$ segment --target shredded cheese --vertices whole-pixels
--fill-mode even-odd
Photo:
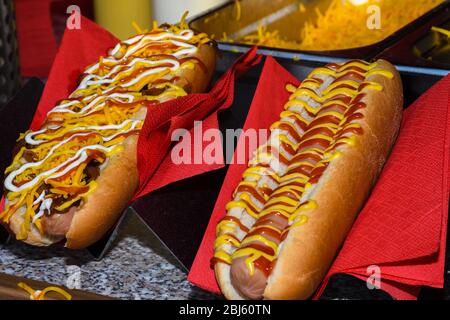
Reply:
[[[235,3],[236,17],[236,21],[239,21],[241,18],[241,7],[240,0],[235,0],[234,3]]]
[[[448,36],[446,37],[450,38],[450,30],[448,30],[441,28],[433,26],[431,29],[431,30],[442,34]]]

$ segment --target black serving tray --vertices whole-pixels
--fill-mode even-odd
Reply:
[[[124,214],[137,214],[145,224],[167,250],[167,254],[173,255],[187,272],[190,268],[201,241],[226,173],[227,167],[221,169],[170,184],[140,199],[127,208]],[[31,79],[8,105],[0,110],[0,140],[1,144],[0,163],[1,172],[9,164],[11,151],[18,134],[28,128],[42,91],[43,85],[38,79]],[[226,128],[242,128],[256,88],[263,64],[262,63],[237,80],[233,106],[219,114],[219,125],[223,133]],[[380,290],[368,290],[364,281],[346,275],[337,275],[332,277],[322,299],[391,299],[388,294]],[[405,96],[405,108],[442,77],[437,76],[403,72],[402,76]],[[277,59],[281,64],[301,80],[313,69],[324,63],[309,61],[294,61],[290,59]],[[88,249],[99,260],[112,244],[114,238],[121,226],[120,220],[113,230],[100,241]],[[216,79],[225,72],[239,55],[229,52],[222,54],[217,66]],[[448,280],[445,289],[423,289],[420,299],[443,298],[448,296]],[[0,238],[5,238],[6,232],[0,228]]]

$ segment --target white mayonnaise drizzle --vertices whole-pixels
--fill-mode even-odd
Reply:
[[[135,97],[131,94],[114,93],[109,95],[103,95],[99,96],[90,102],[83,108],[82,107],[78,113],[69,109],[64,105],[57,106],[48,112],[48,114],[59,112],[57,113],[63,113],[82,114],[86,113],[89,109],[90,111],[87,115],[88,115],[95,111],[104,106],[104,102],[100,104],[96,105],[98,103],[103,100],[105,101],[109,99],[113,99],[122,102],[118,99],[122,99],[127,100],[124,102],[130,103],[134,101]],[[90,109],[93,107],[95,107],[91,110]]]
[[[49,211],[47,212],[50,213],[52,202],[53,204],[53,199],[50,198],[43,200],[39,208],[39,210],[37,214],[34,217],[32,221],[32,223],[34,223],[45,214],[45,211]]]
[[[120,134],[128,132],[133,129],[141,122],[143,121],[139,120],[135,120],[127,119],[121,123],[116,125],[93,126],[83,126],[74,128],[67,131],[66,132],[66,133],[83,131],[92,131],[115,130],[120,130],[130,123],[132,123],[131,128],[128,130],[119,132],[116,136]],[[43,140],[33,140],[32,137],[28,137],[28,134],[25,138],[28,144],[33,145],[37,145],[43,142],[46,142]],[[108,137],[104,137],[104,141],[109,141]],[[40,133],[46,133],[44,132],[46,131],[42,132]]]
[[[98,63],[95,64],[86,69],[84,73],[91,73],[97,70],[98,70],[100,64]],[[115,59],[105,58],[104,57],[103,62],[112,63],[117,62],[117,60]],[[120,45],[120,44],[121,43],[117,44]]]
[[[191,30],[184,30],[178,35],[168,32],[164,32],[154,35],[146,35],[142,34],[126,40],[121,43],[123,43],[129,45],[136,45],[138,46],[143,44],[140,42],[154,41],[158,41],[170,38],[187,41],[191,39],[194,34],[195,33]]]
[[[163,71],[167,69],[166,67],[162,67],[160,68],[156,68],[148,70],[142,73],[137,77],[130,81],[121,85],[123,87],[128,87],[133,85],[137,83],[142,79],[152,74],[157,73]]]
[[[28,133],[25,137],[25,142],[31,145],[36,145],[45,142],[45,140],[33,140],[33,137],[36,135],[42,134],[46,132],[47,132],[48,128],[43,128],[43,129],[33,132]]]
[[[197,50],[197,46],[188,43],[167,39],[169,40],[165,40],[165,42],[169,42],[178,46],[179,47],[183,48],[187,48],[189,49],[188,53],[193,53]],[[138,44],[132,48],[127,51],[124,56],[121,60],[122,60],[132,55],[142,47],[142,44]],[[179,50],[172,54],[174,55],[172,56],[178,57],[177,58],[186,53],[181,54]]]
[[[33,206],[39,203],[44,199],[45,195],[45,189],[33,203]]]
[[[173,71],[177,70],[180,65],[178,61],[172,59],[150,60],[146,60],[141,58],[137,58],[132,60],[129,64],[125,65],[118,65],[113,68],[107,75],[103,76],[99,76],[95,74],[90,74],[84,77],[80,84],[76,90],[85,89],[91,85],[108,83],[112,83],[116,81],[121,77],[121,73],[118,74],[111,79],[109,77],[115,73],[123,67],[129,67],[122,71],[122,73],[127,73],[131,72],[134,68],[135,64],[139,62],[139,63],[150,66],[158,65],[168,63],[172,64],[172,67],[164,67],[163,70],[168,68]],[[91,80],[96,79],[98,80]]]
[[[48,154],[46,158],[38,162],[28,163],[24,165],[18,169],[12,172],[7,177],[4,184],[6,189],[10,190],[12,192],[21,192],[24,190],[34,186],[42,179],[57,178],[62,176],[71,170],[77,167],[82,163],[87,160],[88,156],[87,154],[87,150],[100,150],[106,153],[110,152],[117,146],[106,147],[96,144],[98,145],[92,145],[86,146],[78,150],[74,156],[68,159],[54,168],[47,171],[43,172],[30,181],[18,187],[13,184],[14,178],[28,168],[37,166],[43,164],[48,157],[54,152],[55,147],[51,149],[54,151]],[[65,167],[63,171],[57,171],[64,167]],[[75,135],[69,138],[71,138],[78,135]],[[63,143],[67,143],[64,140]]]
[[[65,169],[63,174],[59,173],[57,175],[49,176],[54,173],[77,157],[80,151],[89,149],[92,150],[96,149],[109,152],[116,146],[112,146],[108,148],[98,145],[87,146],[78,150],[75,156],[67,160],[53,169],[47,171],[42,173],[27,183],[19,187],[17,187],[12,183],[17,175],[22,173],[29,168],[36,167],[42,165],[48,158],[52,156],[59,147],[76,137],[89,135],[92,131],[77,133],[60,142],[51,148],[45,158],[37,162],[26,163],[18,169],[10,173],[5,180],[5,188],[13,192],[19,192],[35,185],[42,177],[47,176],[47,178],[53,178],[61,176],[68,172],[67,168],[73,168],[79,165],[88,158],[86,153],[79,159],[83,158],[84,160],[78,160],[76,166],[70,166]],[[128,119],[118,125],[93,126],[77,128],[82,130],[84,129],[99,130],[97,131],[105,130],[120,129],[131,123],[131,127],[126,130],[122,130],[112,135],[103,137],[102,138],[104,142],[110,141],[120,135],[133,131],[142,120],[132,120]]]

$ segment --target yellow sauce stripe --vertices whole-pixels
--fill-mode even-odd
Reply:
[[[323,159],[320,161],[321,163],[330,162],[339,157],[342,156],[342,152],[337,150],[335,150],[331,153],[327,152],[324,154],[324,159]]]
[[[276,189],[271,195],[271,197],[285,192],[290,191],[294,193],[302,194],[304,191],[304,187],[302,187],[294,185],[284,185],[286,186],[281,186]]]
[[[281,118],[290,117],[294,117],[298,120],[304,123],[306,125],[310,124],[308,123],[310,122],[305,119],[298,113],[292,110],[286,110],[282,112],[281,111],[280,116]]]
[[[380,69],[375,69],[368,71],[366,74],[366,78],[367,78],[374,75],[381,75],[389,79],[392,79],[394,76],[395,75],[391,72],[386,70]]]
[[[352,97],[356,95],[357,91],[357,89],[342,88],[337,88],[333,90],[322,96],[323,95],[320,96],[315,92],[311,90],[301,88],[293,94],[297,96],[307,96],[314,100],[314,101],[318,103],[322,103],[338,95],[344,95]]]
[[[276,181],[279,181],[279,177],[276,173],[275,171],[268,167],[254,166],[255,167],[250,167],[244,171],[243,176],[245,177],[249,175],[256,175],[260,176],[264,175],[269,176]]]
[[[335,141],[335,144],[342,143],[344,143],[350,146],[354,146],[356,143],[356,138],[355,136],[352,136],[348,137],[344,137],[339,139]]]
[[[224,245],[230,245],[234,247],[239,247],[240,245],[239,241],[238,241],[232,236],[228,234],[223,234],[216,238],[215,242],[214,243],[214,248],[216,249]]]
[[[297,146],[295,142],[292,142],[287,136],[283,134],[279,134],[278,137],[279,141],[285,143],[291,147],[291,148],[295,150]]]
[[[216,236],[218,236],[222,234],[227,232],[234,233],[237,231],[238,225],[235,221],[231,220],[221,220],[216,226]]]
[[[298,93],[298,96],[297,93],[297,91],[295,94],[294,92],[295,98],[293,99],[288,101],[284,106],[285,110],[292,110],[292,107],[301,107],[303,108],[312,114],[316,114],[318,112],[319,108],[316,108],[311,106],[306,102],[296,98],[302,95],[304,95],[304,91],[303,93]],[[319,98],[315,93],[314,96],[315,97]]]
[[[323,123],[325,124],[320,124],[316,125],[305,131],[304,135],[310,132],[319,128],[324,128],[331,129],[331,131],[335,133],[339,128],[339,125],[337,125],[333,123]],[[333,113],[332,115],[338,116],[337,115]],[[325,115],[329,115],[331,114],[327,114]]]
[[[253,235],[248,237],[247,237],[242,241],[241,245],[245,245],[254,242],[260,242],[264,244],[265,246],[270,247],[276,254],[278,247],[278,246],[276,243],[269,240],[263,236],[259,235]]]
[[[320,134],[316,134],[306,139],[301,141],[300,144],[301,145],[309,141],[314,140],[321,139],[319,140],[324,140],[330,142],[334,141],[333,140],[333,137],[332,137],[319,133]],[[324,115],[325,116],[327,113],[324,114]],[[330,114],[332,113],[331,111]]]
[[[333,116],[341,120],[345,117],[344,116],[343,114],[336,111],[326,111],[328,112],[321,113],[314,119],[317,120],[323,117],[329,116]]]
[[[310,154],[310,153],[321,156],[323,154],[324,150],[315,147],[311,147],[303,150],[302,151],[297,153],[296,156],[298,156],[306,154]]]
[[[296,220],[293,224],[286,229],[286,233],[287,232],[290,230],[305,224],[307,223],[309,219],[308,216],[302,215],[298,215],[300,216],[297,216],[295,220]]]
[[[294,180],[294,179],[301,183],[307,181],[309,177],[303,174],[299,173],[289,173],[285,175],[284,175],[280,181],[280,182],[284,183],[283,182]]]
[[[265,206],[266,208],[270,206],[271,208],[275,208],[272,206],[271,205],[275,203],[281,202],[285,205],[282,206],[288,208],[288,206],[295,207],[297,204],[298,206],[298,201],[290,198],[290,197],[283,195],[282,196],[272,197],[266,202]]]
[[[284,131],[284,130],[279,128],[280,125],[282,124],[287,125],[292,128],[296,133],[297,131],[297,129],[294,123],[289,121],[284,120],[280,120],[273,123],[270,128],[271,131],[276,130],[280,130]]]
[[[256,230],[264,228],[265,229],[269,229],[274,231],[280,234],[281,234],[281,231],[277,228],[271,225],[263,224],[265,225],[260,225],[254,226],[251,230],[251,232],[256,231]]]
[[[299,215],[303,214],[304,211],[315,209],[317,208],[317,203],[313,200],[309,200],[309,201],[303,204],[301,204],[289,218],[289,222],[291,222],[296,221],[296,220],[299,216]]]
[[[223,261],[228,264],[231,264],[232,262],[232,256],[224,251],[223,250],[219,250],[214,253],[214,257]]]
[[[367,84],[362,91],[366,90],[370,90],[381,91],[383,90],[383,86],[381,84],[374,82],[366,82],[363,84]]]
[[[334,90],[338,87],[344,85],[350,86],[351,87],[355,90],[359,88],[360,83],[353,80],[342,80],[344,81],[340,81],[333,83],[322,91],[322,94],[326,94]]]
[[[255,249],[251,248],[242,248],[244,249],[239,249],[233,253],[232,258],[233,260],[240,257],[248,257],[245,261],[250,273],[250,275],[254,275],[254,261],[255,261],[261,257],[263,257],[270,261],[274,261],[275,260],[275,256],[269,255],[265,253]]]
[[[240,200],[236,201],[230,201],[226,206],[226,210],[229,211],[234,208],[240,208],[245,209],[248,214],[254,218],[256,218],[258,217],[257,212],[256,212],[250,208],[247,204]]]

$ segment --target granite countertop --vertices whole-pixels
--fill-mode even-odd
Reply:
[[[126,214],[124,220],[111,248],[101,260],[97,260],[87,251],[71,251],[61,247],[41,248],[33,247],[17,241],[7,244],[0,244],[0,273],[8,274],[46,282],[58,285],[70,285],[75,271],[79,276],[79,285],[74,288],[119,299],[139,300],[158,299],[175,299],[179,300],[188,299],[200,300],[221,299],[220,297],[204,291],[190,284],[187,280],[187,275],[176,259],[172,257],[135,214]],[[381,290],[368,290],[364,281],[345,274],[340,274],[332,277],[321,299],[384,299],[392,299],[387,293]],[[450,255],[447,255],[447,264],[445,276],[445,289],[424,288],[418,298],[422,299],[450,299],[450,276],[449,263]]]
[[[47,282],[58,285],[65,285],[70,283],[74,271],[80,275],[79,280],[80,289],[99,294],[121,299],[217,299],[220,298],[193,286],[187,280],[187,275],[174,258],[170,257],[154,237],[145,227],[139,218],[134,215],[126,215],[123,225],[111,249],[102,260],[97,261],[86,251],[72,251],[62,248],[40,248],[32,247],[17,241],[7,244],[0,244],[0,273],[4,273]]]

